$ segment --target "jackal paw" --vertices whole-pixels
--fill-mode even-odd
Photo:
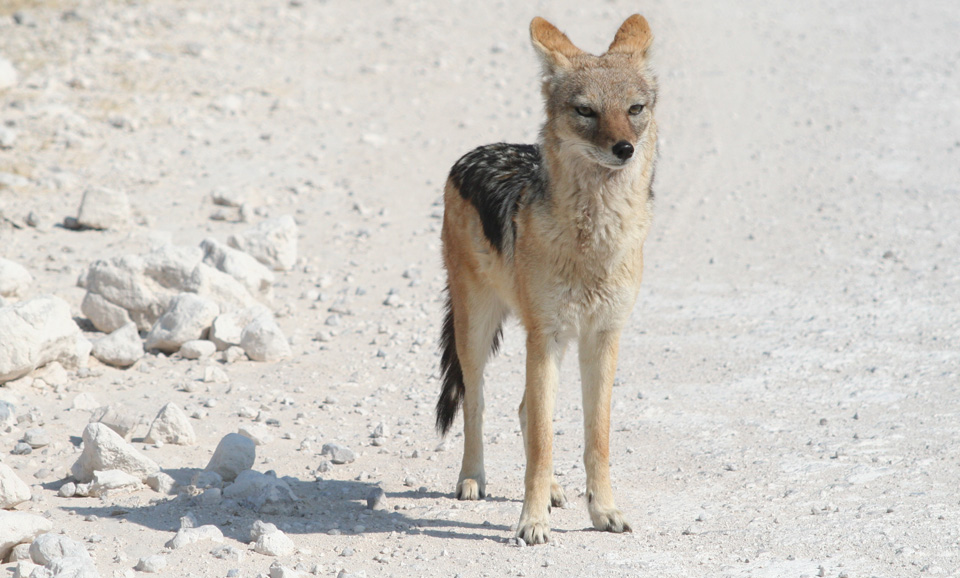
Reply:
[[[483,499],[485,496],[485,491],[483,483],[473,478],[466,478],[458,483],[456,491],[456,496],[458,500],[474,501]]]
[[[516,537],[522,539],[528,545],[544,544],[550,541],[550,532],[549,521],[546,519],[535,519],[534,517],[522,516],[517,530]]]
[[[633,532],[631,527],[620,510],[615,508],[591,510],[590,514],[593,525],[598,530],[616,533]]]
[[[567,500],[563,489],[558,483],[554,482],[551,485],[551,506],[561,508],[565,507]]]

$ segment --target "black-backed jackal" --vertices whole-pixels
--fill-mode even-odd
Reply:
[[[569,340],[578,339],[584,413],[586,493],[591,521],[597,529],[615,532],[632,530],[614,501],[609,476],[609,442],[611,390],[615,375],[620,333],[637,299],[643,264],[642,250],[651,220],[657,131],[654,116],[656,82],[645,60],[652,38],[646,19],[636,14],[623,23],[606,53],[598,57],[581,51],[557,28],[538,17],[530,25],[531,40],[543,64],[543,94],[547,116],[538,145],[497,144],[480,147],[463,156],[453,167],[445,188],[445,207],[442,235],[449,299],[441,340],[442,390],[437,405],[437,428],[445,435],[462,403],[464,411],[464,456],[455,495],[462,500],[478,500],[486,495],[483,450],[483,370],[488,357],[498,349],[502,323],[510,312],[517,314],[526,330],[526,385],[519,412],[526,453],[525,497],[516,535],[530,545],[549,541],[549,506],[564,504],[564,492],[552,477],[552,419],[560,362]]]

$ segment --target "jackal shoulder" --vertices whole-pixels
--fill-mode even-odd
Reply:
[[[502,253],[511,246],[515,233],[514,218],[522,202],[546,194],[547,184],[539,145],[496,143],[476,148],[459,159],[451,170],[449,178],[463,199],[468,200],[478,213],[485,237],[498,252]]]

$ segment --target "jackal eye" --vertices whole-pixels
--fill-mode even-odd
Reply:
[[[635,104],[628,109],[628,113],[633,116],[638,115],[643,111],[644,107],[644,105],[640,104]]]
[[[592,117],[596,116],[596,112],[591,108],[587,106],[578,106],[574,109],[578,115],[585,117]]]

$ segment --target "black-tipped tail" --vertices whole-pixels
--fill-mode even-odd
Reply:
[[[440,362],[441,370],[442,389],[436,405],[436,427],[442,436],[446,435],[458,413],[463,401],[465,390],[462,367],[456,349],[453,308],[451,300],[448,294],[444,320],[440,338],[441,358]]]

